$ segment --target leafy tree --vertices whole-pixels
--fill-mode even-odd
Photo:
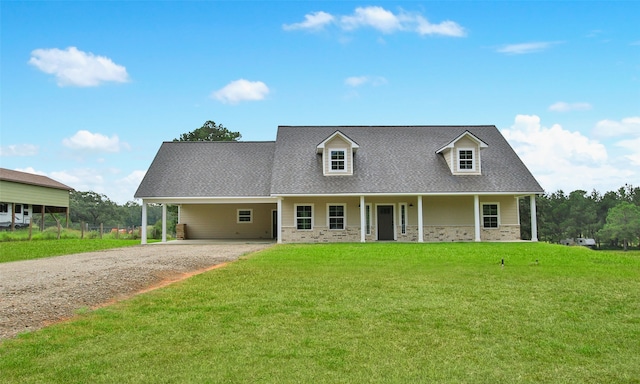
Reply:
[[[569,211],[568,216],[563,225],[568,233],[568,237],[574,238],[579,237],[594,237],[594,228],[596,221],[596,209],[595,202],[588,196],[586,191],[581,190],[577,190],[570,193],[568,198],[568,202]]]
[[[232,132],[220,124],[216,124],[214,121],[208,120],[203,125],[203,126],[191,132],[181,134],[179,139],[175,139],[172,141],[236,141],[241,138],[241,134],[238,132]]]
[[[612,239],[619,239],[623,241],[623,245],[625,252],[628,248],[628,242],[640,238],[640,207],[626,201],[622,201],[613,208],[609,210],[604,228],[600,232],[601,236]]]
[[[105,195],[90,191],[85,192],[79,191],[72,191],[70,195],[70,218],[72,222],[85,222],[91,225],[96,226],[103,224],[107,226],[112,226],[120,224],[121,219],[117,204],[113,202]]]

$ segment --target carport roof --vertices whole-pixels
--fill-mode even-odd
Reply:
[[[275,143],[271,142],[164,142],[158,152],[135,194],[135,198],[155,198],[166,197],[177,198],[234,197],[260,197],[269,196]]]

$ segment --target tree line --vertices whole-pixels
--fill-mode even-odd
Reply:
[[[567,194],[561,190],[551,193],[547,193],[536,198],[536,204],[538,231],[538,240],[548,242],[557,243],[564,239],[571,238],[593,238],[599,247],[626,248],[631,245],[640,246],[640,188],[628,184],[615,191],[610,191],[603,194],[595,190],[590,193],[583,190],[576,190]],[[531,239],[530,212],[529,197],[520,200],[521,223],[522,239]]]

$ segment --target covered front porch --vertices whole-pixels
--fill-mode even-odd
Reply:
[[[278,196],[266,198],[219,199],[170,201],[178,206],[178,223],[185,226],[183,239],[196,240],[274,240],[280,243],[313,242],[359,242],[382,241],[424,242],[477,241],[512,241],[520,239],[519,199],[530,195],[532,241],[537,241],[537,231],[535,195],[494,194],[438,195],[370,195]],[[146,206],[151,203],[162,204],[163,208],[162,242],[166,242],[166,206],[170,202],[143,200],[142,245],[147,243],[146,224]]]

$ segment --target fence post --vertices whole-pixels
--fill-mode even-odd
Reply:
[[[61,225],[59,221],[57,221],[57,239],[60,240],[61,236]]]
[[[81,221],[81,239],[85,238],[84,237],[84,230],[85,226],[84,221]]]
[[[31,240],[32,238],[32,226],[33,220],[30,220],[29,225],[28,240]]]
[[[100,234],[99,238],[102,239],[103,237],[103,223],[100,223]]]

